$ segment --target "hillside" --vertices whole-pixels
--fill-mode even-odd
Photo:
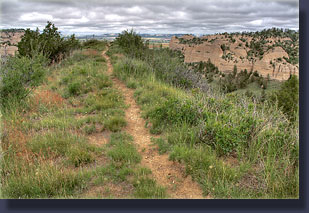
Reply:
[[[187,35],[180,37],[173,36],[168,47],[173,50],[180,50],[184,55],[184,61],[187,63],[205,61],[209,59],[214,64],[223,72],[231,72],[235,64],[239,70],[258,71],[262,76],[267,77],[268,74],[271,79],[281,80],[287,80],[291,74],[298,76],[299,72],[298,55],[299,44],[298,33],[291,31],[285,31],[273,28],[259,32],[251,33],[234,33],[230,34],[226,33],[213,35],[207,35],[200,37],[196,37],[192,35]]]
[[[78,43],[73,36],[68,40],[59,40],[59,33],[53,23],[48,23],[43,33],[38,35],[36,42],[41,43],[52,40],[49,46],[44,46],[43,54],[30,57],[32,52],[19,50],[19,57],[10,57],[0,68],[0,99],[1,161],[1,198],[113,198],[130,199],[134,198],[153,199],[171,198],[176,199],[203,199],[272,198],[295,199],[299,198],[299,153],[298,78],[294,76],[282,83],[275,91],[258,96],[222,91],[213,86],[205,74],[189,67],[183,60],[182,55],[168,48],[150,48],[144,44],[143,39],[132,30],[120,33],[113,43],[95,40],[90,40],[82,44]],[[238,76],[234,70],[232,76],[226,74],[226,81],[230,79],[241,85],[251,79],[264,82],[257,73],[248,74],[244,72]],[[206,67],[207,75],[216,73],[217,69],[213,64],[207,62]],[[51,54],[46,50],[60,46],[68,47]],[[57,32],[48,38],[44,33],[49,31]],[[25,38],[33,32],[25,31]],[[26,48],[32,42],[23,42]]]
[[[2,30],[0,33],[1,38],[0,41],[0,56],[4,56],[9,55],[14,56],[16,51],[18,50],[17,45],[18,43],[21,39],[24,34],[24,31],[22,30],[16,30],[10,29],[12,30]]]

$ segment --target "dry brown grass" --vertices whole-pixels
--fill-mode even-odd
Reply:
[[[84,50],[82,53],[83,55],[90,56],[95,56],[99,55],[99,52],[97,50],[91,49],[86,49],[88,50]]]
[[[42,90],[37,92],[34,97],[34,101],[33,104],[36,105],[43,104],[48,107],[52,107],[54,106],[59,107],[63,105],[64,104],[64,100],[59,94],[49,90]]]
[[[9,150],[14,150],[14,154],[17,159],[23,162],[28,164],[32,164],[34,161],[34,159],[39,157],[29,150],[27,146],[27,142],[31,139],[31,135],[30,133],[28,134],[21,130],[21,124],[24,120],[24,117],[19,120],[14,122],[9,122],[3,121],[4,136],[4,140],[2,142],[2,150],[5,152]]]
[[[155,43],[153,44],[149,44],[149,48],[151,49],[156,48],[160,48],[161,43]],[[165,48],[169,48],[169,43],[162,43],[162,47]]]

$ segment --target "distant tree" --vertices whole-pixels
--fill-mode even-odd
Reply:
[[[39,54],[43,54],[43,55],[51,60],[58,61],[60,54],[66,54],[70,53],[73,49],[78,48],[80,45],[79,41],[75,37],[73,34],[69,39],[65,40],[58,31],[58,29],[52,22],[47,22],[45,28],[41,34],[40,33],[38,28],[34,31],[27,29],[21,40],[18,44],[18,51],[20,56],[26,56],[32,58]]]
[[[131,31],[126,30],[121,33],[115,40],[114,44],[119,45],[123,50],[125,54],[135,57],[141,57],[143,54],[143,50],[146,49],[141,36],[137,35],[137,33],[133,31],[133,29],[129,30]]]
[[[237,74],[237,67],[238,66],[234,65],[233,72],[233,73],[234,78]]]
[[[225,44],[221,44],[221,46],[220,46],[223,52],[226,50],[226,45]]]

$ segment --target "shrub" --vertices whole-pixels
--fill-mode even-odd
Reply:
[[[81,83],[79,82],[73,82],[69,84],[68,87],[69,95],[75,96],[80,94],[81,88]]]
[[[112,117],[108,120],[105,122],[104,123],[104,127],[113,132],[115,132],[119,131],[124,127],[127,125],[127,124],[126,120],[122,117],[118,116],[114,116]]]
[[[206,118],[206,114],[201,114],[197,107],[194,103],[189,100],[184,100],[173,98],[171,98],[151,110],[151,111],[146,115],[154,121],[153,126],[154,124],[154,128],[161,123],[170,124],[175,124],[185,122],[189,124],[197,124],[199,120],[200,119],[204,117]]]
[[[65,40],[60,34],[57,27],[53,24],[51,22],[47,22],[47,24],[44,29],[42,34],[39,33],[39,28],[35,31],[27,29],[21,40],[18,44],[18,51],[21,56],[26,56],[32,58],[34,57],[36,53],[40,53],[53,61],[58,61],[63,57],[60,55],[65,55],[70,53],[74,49],[80,47],[79,41],[75,37],[73,34],[69,39]]]
[[[297,115],[299,103],[298,104],[299,96],[299,81],[298,79],[295,75],[291,75],[289,79],[283,83],[279,91],[275,93],[272,97],[273,100],[277,98],[278,104],[278,105],[291,121],[295,121]]]
[[[44,66],[47,62],[46,57],[39,55],[32,59],[25,57],[11,57],[4,66],[1,67],[0,72],[0,80],[1,78],[0,87],[0,92],[1,104],[3,108],[11,101],[16,101],[19,103],[26,98],[33,88],[41,83],[45,74],[46,70],[45,70]]]
[[[69,160],[75,167],[79,167],[81,165],[93,162],[95,160],[92,154],[84,147],[73,147],[70,151],[68,155]]]
[[[118,45],[121,47],[125,54],[126,54],[131,57],[136,57],[140,58],[143,54],[143,50],[145,50],[145,47],[142,38],[133,31],[133,29],[131,29],[131,31],[126,30],[124,31],[115,39],[114,44]]]
[[[226,48],[225,44],[221,44],[221,46],[220,46],[223,52],[224,51],[226,50]]]

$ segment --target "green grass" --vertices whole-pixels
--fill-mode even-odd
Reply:
[[[158,185],[153,179],[148,176],[151,175],[151,170],[141,167],[135,173],[135,178],[133,184],[135,188],[135,192],[134,194],[135,198],[139,198],[146,199],[144,198],[153,199],[158,199],[167,198],[168,196],[165,188]]]
[[[167,143],[167,141],[162,138],[153,138],[151,139],[154,144],[158,146],[158,148],[159,154],[163,154],[168,152],[169,150],[170,152],[170,145],[171,144]]]
[[[76,64],[72,67],[68,68],[68,70],[63,70],[62,74],[63,76],[59,84],[65,85],[63,92],[64,97],[78,96],[84,94],[88,94],[86,93],[92,92],[97,89],[101,89],[112,86],[111,80],[103,73],[99,71],[103,68],[106,69],[106,64],[104,67],[102,64],[96,63],[89,59],[88,61],[81,63],[81,62]]]
[[[27,144],[32,152],[38,155],[43,155],[48,158],[52,158],[65,157],[65,162],[73,165],[76,167],[93,162],[95,160],[95,156],[99,154],[102,149],[92,145],[88,144],[86,138],[71,134],[60,132],[54,131],[56,132],[51,132],[44,135],[38,135]]]
[[[114,67],[115,75],[130,85],[133,77],[136,86],[135,97],[137,102],[141,107],[143,116],[151,125],[150,132],[154,134],[161,134],[161,138],[153,141],[158,145],[159,152],[163,153],[168,152],[171,160],[178,161],[185,164],[187,173],[192,175],[195,180],[201,184],[205,195],[209,194],[214,198],[298,198],[298,148],[299,150],[297,128],[291,126],[283,114],[276,106],[265,103],[255,103],[249,98],[239,92],[225,95],[211,89],[206,95],[196,90],[184,90],[173,86],[158,79],[151,71],[151,65],[136,59],[123,58],[115,62]],[[276,82],[271,82],[269,89],[276,89]],[[238,163],[229,165],[229,158]]]
[[[156,182],[152,179],[148,178],[140,178],[135,182],[134,186],[136,190],[135,194],[134,194],[136,198],[149,199],[159,199],[166,198],[166,192],[164,188],[162,187],[157,186]]]
[[[84,132],[88,135],[89,135],[96,132],[96,128],[94,124],[90,124],[92,125],[88,125],[84,127]]]
[[[133,139],[129,136],[123,133],[116,133],[111,135],[111,139],[109,145],[113,147],[107,154],[113,161],[123,163],[131,164],[131,163],[135,164],[140,162],[141,161],[141,157],[137,151],[132,143]]]
[[[260,97],[263,90],[256,82],[252,82],[247,85],[246,88],[242,89],[238,89],[235,91],[231,93],[235,94],[245,94],[249,92],[250,93],[255,96]],[[272,81],[268,81],[267,86],[266,90],[265,88],[265,93],[268,94],[270,94],[275,91],[278,91],[278,88],[279,90],[282,83],[282,82],[275,80],[270,80]]]
[[[141,160],[141,156],[137,151],[133,143],[133,140],[131,136],[123,132],[120,132],[111,134],[110,140],[107,146],[106,154],[110,159],[109,164],[95,169],[94,174],[95,179],[94,182],[95,185],[102,185],[106,184],[111,181],[116,184],[124,183],[130,186],[134,189],[133,193],[130,198],[144,198],[142,199],[151,198],[163,198],[167,197],[166,190],[162,187],[157,184],[155,180],[152,179],[151,174],[151,170],[138,166]]]
[[[77,108],[72,108],[66,104],[59,94],[67,93],[77,95],[81,91],[85,94],[90,92],[94,92],[106,87],[112,87],[111,81],[104,73],[107,67],[101,66],[91,59],[78,53],[71,58],[67,59],[63,65],[55,67],[50,74],[55,80],[51,82],[47,81],[37,90],[39,95],[31,94],[27,100],[23,109],[15,108],[9,113],[5,114],[5,120],[13,120],[9,123],[6,123],[5,128],[7,133],[4,139],[6,145],[2,145],[6,151],[2,167],[3,175],[2,176],[3,196],[13,198],[43,198],[75,196],[88,187],[89,175],[84,176],[81,172],[80,168],[96,161],[96,158],[100,157],[104,148],[95,146],[90,144],[86,136],[93,132],[93,127],[99,120],[101,123],[102,115],[100,114],[82,119],[75,119]],[[79,86],[70,88],[69,84],[78,78],[78,84],[83,75],[84,79]],[[85,135],[76,134],[79,129],[85,129]],[[88,84],[92,84],[91,90],[86,90]],[[53,92],[41,93],[47,90],[53,88]],[[116,109],[120,109],[122,105],[117,103]],[[78,101],[83,102],[82,98],[77,96]],[[77,170],[72,170],[72,168],[77,168]]]
[[[113,132],[115,132],[119,131],[124,127],[128,124],[127,123],[125,119],[123,117],[119,116],[112,116],[114,117],[110,117],[104,124],[104,127],[109,130]]]
[[[1,197],[6,198],[90,198],[87,194],[94,186],[106,188],[103,194],[99,192],[92,194],[91,198],[115,198],[119,192],[108,187],[110,183],[121,186],[118,190],[123,190],[123,198],[162,198],[165,192],[150,176],[151,172],[140,167],[141,157],[134,145],[133,138],[121,130],[125,127],[127,123],[124,117],[125,106],[122,94],[114,88],[110,78],[106,73],[106,60],[99,55],[86,55],[82,52],[78,52],[71,57],[66,59],[63,63],[52,68],[48,77],[52,80],[46,81],[35,91],[39,94],[31,94],[22,105],[18,105],[3,114],[4,125],[1,131],[2,148],[4,152],[3,159],[1,166],[2,172],[1,182],[2,186]],[[107,144],[98,145],[91,143],[90,137],[103,133],[111,134]],[[133,190],[128,192],[122,186],[127,186]],[[142,184],[135,185],[138,180]]]
[[[67,196],[74,195],[78,191],[82,190],[85,185],[87,178],[83,177],[82,173],[75,173],[71,171],[60,168],[56,165],[49,165],[43,164],[35,166],[24,165],[20,165],[19,174],[12,173],[10,178],[8,182],[3,185],[6,186],[2,188],[4,194],[6,198],[50,198],[58,196]]]

